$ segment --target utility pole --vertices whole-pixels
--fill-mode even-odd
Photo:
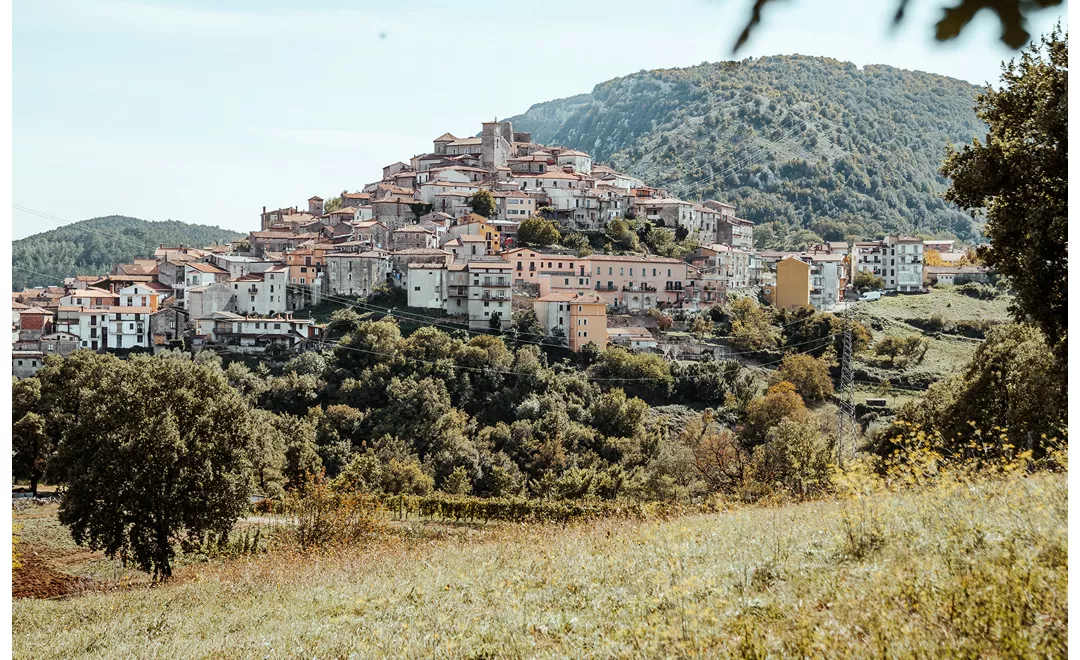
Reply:
[[[850,450],[853,457],[855,452],[858,433],[857,421],[855,416],[854,393],[854,382],[852,362],[852,341],[850,319],[850,311],[852,303],[848,301],[845,310],[843,320],[843,350],[841,358],[841,370],[840,385],[837,393],[838,397],[836,454],[837,462],[842,463],[846,444],[850,444]]]

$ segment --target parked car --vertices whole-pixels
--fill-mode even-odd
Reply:
[[[861,301],[871,301],[880,299],[882,295],[882,291],[869,291],[862,293],[859,299]]]

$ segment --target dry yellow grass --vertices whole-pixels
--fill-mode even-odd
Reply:
[[[168,586],[89,595],[63,601],[16,601],[13,613],[14,654],[20,658],[145,657],[671,657],[675,656],[806,657],[1064,657],[1067,648],[1067,484],[1065,475],[1048,475],[874,498],[760,508],[653,523],[610,522],[574,527],[501,528],[432,541],[393,541],[322,555],[274,555],[202,566],[188,579]]]

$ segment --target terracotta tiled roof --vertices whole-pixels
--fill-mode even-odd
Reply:
[[[229,272],[212,264],[205,262],[188,262],[186,266],[203,273],[214,274],[223,274]]]

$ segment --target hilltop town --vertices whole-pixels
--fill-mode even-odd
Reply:
[[[512,328],[515,312],[532,310],[542,334],[574,351],[616,343],[638,350],[657,350],[661,330],[636,321],[652,310],[702,311],[735,295],[752,295],[786,310],[808,305],[823,311],[839,309],[855,292],[855,280],[864,272],[870,288],[907,293],[923,290],[926,284],[986,281],[985,269],[963,263],[964,253],[949,242],[899,235],[863,242],[830,241],[795,253],[755,250],[752,223],[737,216],[737,208],[720,200],[683,201],[637,178],[594,163],[589,154],[569,148],[538,144],[507,121],[483,123],[480,137],[458,137],[446,132],[433,140],[432,151],[383,167],[380,179],[330,201],[312,195],[305,208],[294,206],[260,210],[259,227],[234,245],[160,246],[151,257],[113,266],[109,275],[68,277],[59,285],[13,292],[13,374],[33,375],[45,356],[83,349],[121,353],[179,348],[255,354],[293,351],[320,340],[323,326],[301,311],[325,304],[349,305],[390,291],[435,322],[462,324],[477,332],[506,331]],[[628,232],[628,222],[665,230],[692,248],[680,259],[611,243],[612,227]],[[519,240],[522,223],[539,218],[567,235],[584,237],[576,248]],[[924,265],[929,250],[936,252],[936,266]]]

